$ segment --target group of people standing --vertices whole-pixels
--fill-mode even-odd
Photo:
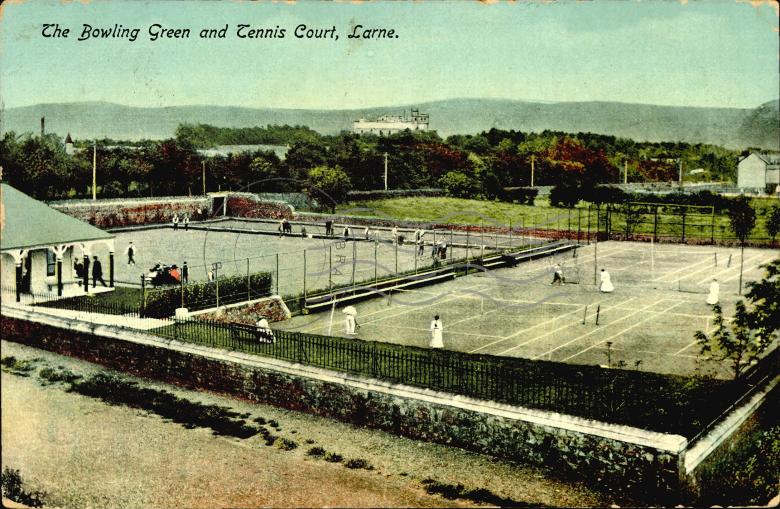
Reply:
[[[95,288],[99,280],[103,287],[107,287],[107,285],[103,278],[103,273],[102,264],[97,256],[93,256],[91,264],[89,258],[85,256],[83,262],[77,259],[74,264],[74,268],[76,275],[88,284],[88,281],[90,273],[90,265],[91,265],[93,288]]]

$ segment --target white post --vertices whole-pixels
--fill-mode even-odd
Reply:
[[[388,154],[386,151],[384,154],[384,190],[387,191],[388,189]]]
[[[95,201],[96,199],[96,140],[93,143],[93,151],[92,186],[92,200]]]

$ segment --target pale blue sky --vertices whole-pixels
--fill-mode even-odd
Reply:
[[[0,94],[6,108],[44,102],[107,101],[136,106],[158,106],[195,104],[334,109],[403,104],[459,97],[480,97],[558,101],[602,100],[693,106],[753,107],[778,97],[780,56],[777,10],[770,4],[759,6],[722,0],[681,3],[673,1],[626,1],[490,4],[462,1],[363,4],[301,1],[296,3],[202,2],[185,1],[149,2],[115,0],[63,3],[38,0],[4,5],[0,25]],[[93,26],[141,28],[138,40],[112,39],[77,41],[84,22]],[[284,39],[239,40],[234,32],[239,23],[288,29]],[[398,39],[361,41],[347,40],[351,25],[396,28]],[[294,38],[293,29],[299,24],[322,27],[336,26],[339,41],[303,40]],[[189,39],[150,41],[147,29],[153,23],[193,29]],[[44,23],[55,23],[72,30],[68,39],[43,38],[40,32]],[[201,28],[220,28],[229,25],[226,40],[202,40],[197,36]]]

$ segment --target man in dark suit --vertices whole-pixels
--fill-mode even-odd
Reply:
[[[105,287],[107,286],[103,278],[102,265],[97,256],[94,256],[92,265],[93,285],[94,289],[98,280]]]

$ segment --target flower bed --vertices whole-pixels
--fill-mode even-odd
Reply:
[[[211,198],[172,197],[159,199],[158,201],[144,200],[112,200],[93,202],[65,202],[50,204],[52,208],[68,215],[102,228],[109,228],[135,225],[169,223],[175,214],[181,216],[187,215],[191,220],[201,220],[206,219],[210,216],[211,206]]]
[[[265,201],[258,199],[255,194],[232,194],[228,196],[226,201],[227,207],[227,214],[233,217],[262,218],[283,219],[281,218],[293,219],[294,215],[294,209],[288,203],[273,201]]]
[[[245,304],[222,308],[220,312],[213,311],[196,315],[195,319],[223,323],[240,323],[249,325],[253,325],[261,318],[265,318],[270,322],[276,322],[286,320],[290,318],[290,312],[282,300],[279,296],[272,296]]]

